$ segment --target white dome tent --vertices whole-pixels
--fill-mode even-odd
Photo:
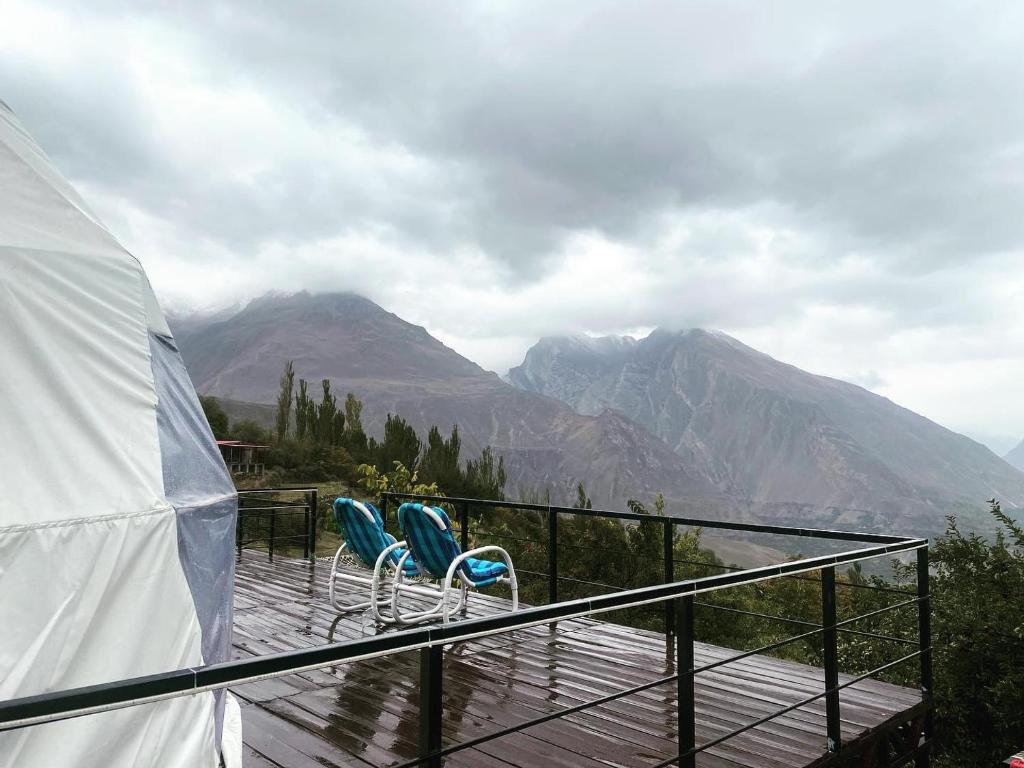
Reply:
[[[236,495],[190,381],[142,267],[96,218],[4,104],[0,106],[0,513],[0,701],[227,660],[230,656]],[[225,696],[209,692],[0,733],[0,767],[28,768],[59,766],[215,766],[219,763]]]

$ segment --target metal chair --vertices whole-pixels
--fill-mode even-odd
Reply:
[[[370,608],[376,621],[391,622],[392,618],[381,613],[380,609],[386,607],[391,602],[385,587],[385,597],[380,598],[382,575],[389,579],[402,568],[411,578],[419,574],[418,565],[405,548],[405,542],[399,542],[384,530],[383,520],[374,505],[339,496],[334,502],[333,511],[336,523],[344,541],[334,556],[329,582],[329,597],[332,605],[340,614]],[[369,599],[349,604],[339,602],[337,591],[339,585],[347,586],[369,591]],[[359,573],[338,569],[342,565],[357,569]]]
[[[398,560],[391,591],[391,614],[394,621],[402,625],[440,619],[447,624],[453,615],[466,607],[469,588],[476,589],[507,581],[511,589],[511,610],[518,610],[518,586],[512,561],[506,550],[497,546],[483,546],[463,553],[453,533],[450,519],[442,508],[415,503],[403,503],[398,510],[399,525],[409,548]],[[399,604],[402,596],[428,598],[433,604],[431,608],[403,614]],[[419,583],[407,583],[412,571],[405,565],[414,558],[420,578]],[[502,561],[480,559],[479,554],[496,553]]]

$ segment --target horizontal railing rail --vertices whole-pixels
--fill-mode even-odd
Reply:
[[[519,611],[425,627],[415,627],[381,635],[173,671],[0,702],[0,730],[22,728],[304,672],[345,663],[420,650],[420,699],[421,741],[418,757],[399,766],[439,766],[444,756],[672,682],[677,684],[678,752],[657,765],[693,768],[697,754],[788,712],[824,699],[826,704],[826,750],[840,750],[839,690],[918,658],[923,706],[930,706],[931,678],[927,540],[916,538],[760,525],[750,526],[753,530],[865,543],[863,547],[763,566],[676,581],[671,547],[676,525],[747,530],[741,524],[530,504],[435,497],[459,506],[460,536],[466,546],[470,532],[468,505],[548,512],[550,604],[524,608]],[[453,744],[441,745],[442,649],[448,645],[553,623],[660,604],[666,605],[666,632],[676,651],[676,673]],[[729,664],[820,636],[824,662],[824,690],[702,744],[696,744],[694,677]],[[626,521],[654,521],[665,526],[666,582],[561,602],[557,597],[557,521],[560,514],[603,516]],[[822,623],[759,614],[764,619],[794,622],[807,630],[697,667],[694,663],[694,607],[737,610],[694,600],[698,596],[775,579],[819,572],[822,601]],[[913,553],[917,556],[917,595],[856,617],[840,620],[836,615],[836,568],[874,558]],[[837,654],[837,635],[849,633],[908,643],[913,641],[854,630],[850,625],[868,618],[915,605],[918,609],[918,650],[840,683]],[[926,755],[931,739],[931,717],[927,717],[923,741],[913,756]],[[387,501],[401,498],[391,493],[382,500],[382,512],[387,515]],[[310,503],[315,521],[316,496]],[[316,490],[287,488],[290,493]]]
[[[748,533],[760,533],[883,544],[906,542],[908,537],[875,533],[811,528],[796,526],[784,526],[712,520],[670,515],[659,515],[611,510],[591,509],[525,502],[474,499],[465,497],[453,497],[384,492],[381,499],[444,503],[455,505],[463,504],[528,511],[590,516],[639,522],[670,521],[681,526],[729,530]]]

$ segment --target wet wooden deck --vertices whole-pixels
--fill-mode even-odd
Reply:
[[[674,673],[674,665],[662,635],[590,620],[571,620],[450,646],[444,653],[444,744],[461,741]],[[246,768],[302,768],[390,766],[417,756],[419,655],[408,653],[235,687],[242,704]],[[668,684],[451,755],[443,761],[446,766],[651,766],[675,753],[675,684]],[[245,551],[237,567],[234,646],[239,657],[311,646],[379,632],[363,615],[337,616],[329,605],[326,586],[331,563],[280,559],[270,564],[265,554]],[[696,676],[698,745],[823,690],[822,670],[757,655]],[[698,755],[698,765],[708,768],[789,768],[825,765],[825,713],[822,699],[764,724]],[[921,713],[921,700],[917,691],[867,679],[840,692],[844,742],[862,740],[877,729],[892,727]],[[507,608],[501,598],[473,595],[471,615],[483,615]],[[734,651],[698,643],[696,665],[733,655]]]

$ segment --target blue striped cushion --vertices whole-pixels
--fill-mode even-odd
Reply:
[[[406,503],[401,505],[398,512],[399,524],[405,539],[414,553],[421,567],[435,578],[443,579],[455,558],[462,552],[455,537],[450,520],[441,507],[426,507],[437,514],[445,528],[440,528],[424,510],[424,505],[416,503]],[[459,573],[475,586],[485,586],[495,583],[500,576],[507,574],[508,569],[505,563],[469,558],[460,565]]]
[[[339,496],[333,504],[333,512],[339,531],[354,554],[367,566],[373,568],[381,552],[396,541],[394,537],[385,532],[382,518],[373,504],[364,503],[373,518],[372,523],[362,511],[358,509],[353,499]],[[402,570],[408,575],[416,575],[419,570],[411,556],[405,563]],[[389,559],[394,567],[406,550],[400,548],[390,554]]]
[[[470,579],[476,587],[480,587],[487,586],[495,583],[499,578],[508,574],[508,566],[503,562],[499,562],[472,558],[468,558],[466,562],[470,572]]]

